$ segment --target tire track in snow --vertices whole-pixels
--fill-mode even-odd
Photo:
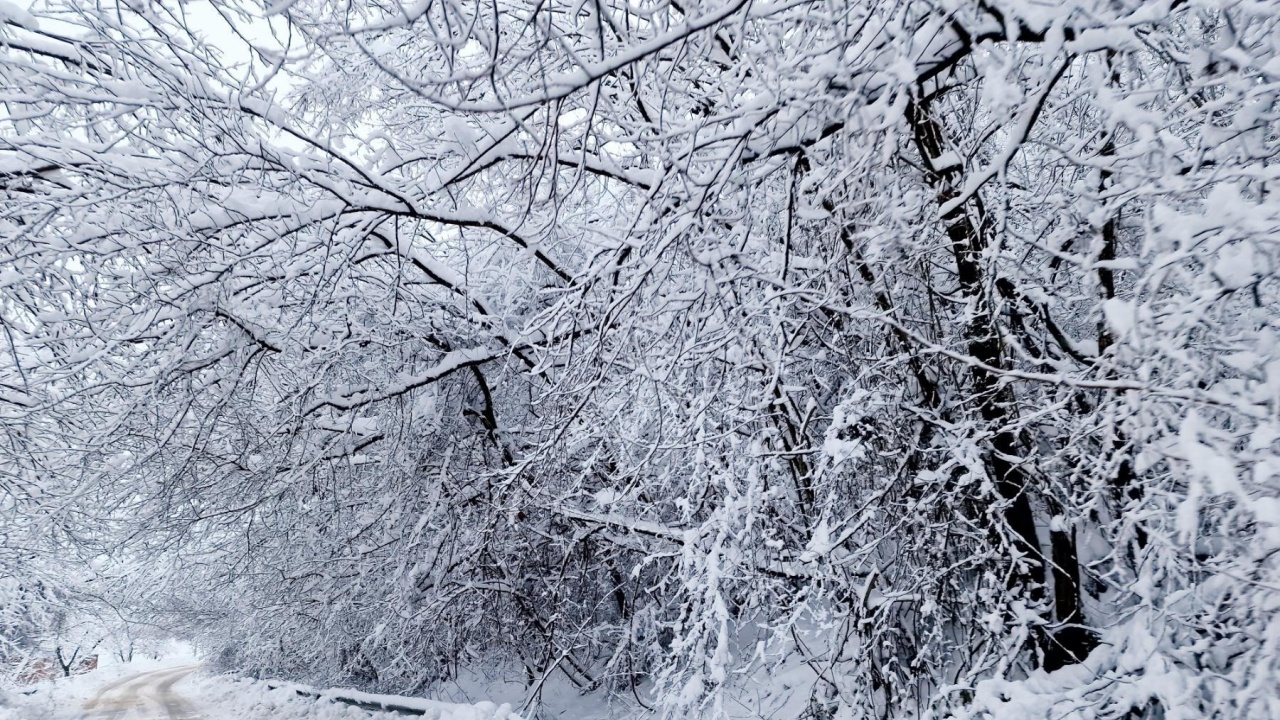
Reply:
[[[195,670],[196,666],[188,666],[144,673],[110,683],[104,686],[84,705],[80,720],[199,720],[200,716],[189,702],[171,690],[174,685]]]

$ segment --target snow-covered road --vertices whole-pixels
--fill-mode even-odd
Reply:
[[[196,720],[202,717],[188,700],[173,690],[174,686],[196,669],[195,665],[142,673],[106,684],[83,706],[82,720]]]
[[[485,701],[459,703],[433,699],[369,694],[347,689],[320,689],[278,681],[265,681],[211,673],[192,656],[172,659],[108,665],[93,673],[62,678],[20,688],[0,688],[0,720],[404,720],[416,716],[426,720],[522,720],[509,706]],[[384,708],[399,708],[401,712],[388,712]]]

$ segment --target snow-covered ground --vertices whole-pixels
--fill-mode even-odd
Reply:
[[[320,697],[299,694],[298,690],[311,691],[307,688],[209,674],[200,670],[191,656],[175,655],[158,660],[148,659],[105,665],[95,672],[23,687],[0,689],[0,720],[70,720],[125,717],[131,720],[327,720],[402,720],[409,715],[365,709],[334,700],[346,696],[364,703],[389,705],[413,709],[427,720],[522,720],[509,706],[483,702],[469,704],[373,695],[337,690],[320,691]]]
[[[406,698],[341,691],[325,691],[320,698],[299,695],[292,686],[273,687],[266,682],[217,676],[195,675],[186,681],[185,693],[192,703],[203,710],[205,720],[362,720],[404,720],[405,714],[362,709],[330,699],[338,695],[374,704],[380,703],[415,709],[427,720],[522,720],[508,706],[485,702],[470,704],[449,703],[417,698]]]
[[[0,683],[0,720],[40,720],[75,714],[103,687],[137,674],[176,667],[197,662],[193,656],[180,650],[160,658],[140,657],[125,664],[105,654],[99,656],[99,668],[89,673],[23,686],[17,686]]]

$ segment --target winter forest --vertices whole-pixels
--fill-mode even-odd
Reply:
[[[1092,718],[1280,718],[1280,3],[1270,0],[421,0],[0,0],[0,659],[67,635],[86,617],[117,634],[155,627],[198,644],[220,671],[428,696],[448,683],[515,683],[531,719],[549,692],[593,699],[621,718]]]

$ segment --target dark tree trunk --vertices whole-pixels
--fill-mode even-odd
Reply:
[[[968,369],[980,417],[992,434],[986,461],[1004,505],[1003,522],[1015,537],[1015,547],[1027,558],[1014,577],[1025,584],[1033,600],[1043,598],[1048,579],[1044,553],[1037,534],[1035,516],[1029,497],[1030,479],[1019,463],[1016,399],[1010,385],[1000,383],[999,372],[1009,367],[996,325],[995,314],[986,289],[995,279],[987,277],[982,263],[988,244],[985,207],[976,195],[967,202],[958,204],[940,217],[951,246],[961,293],[971,306],[965,333],[968,354],[977,362]],[[943,129],[929,111],[927,102],[913,102],[908,111],[914,139],[940,207],[958,199],[964,170],[958,162],[942,161],[950,149]],[[1082,623],[1078,554],[1073,533],[1051,531],[1051,552],[1054,582],[1053,606],[1059,622]],[[1091,632],[1076,625],[1051,633],[1041,633],[1040,644],[1046,663],[1060,666],[1080,660],[1097,642]]]

